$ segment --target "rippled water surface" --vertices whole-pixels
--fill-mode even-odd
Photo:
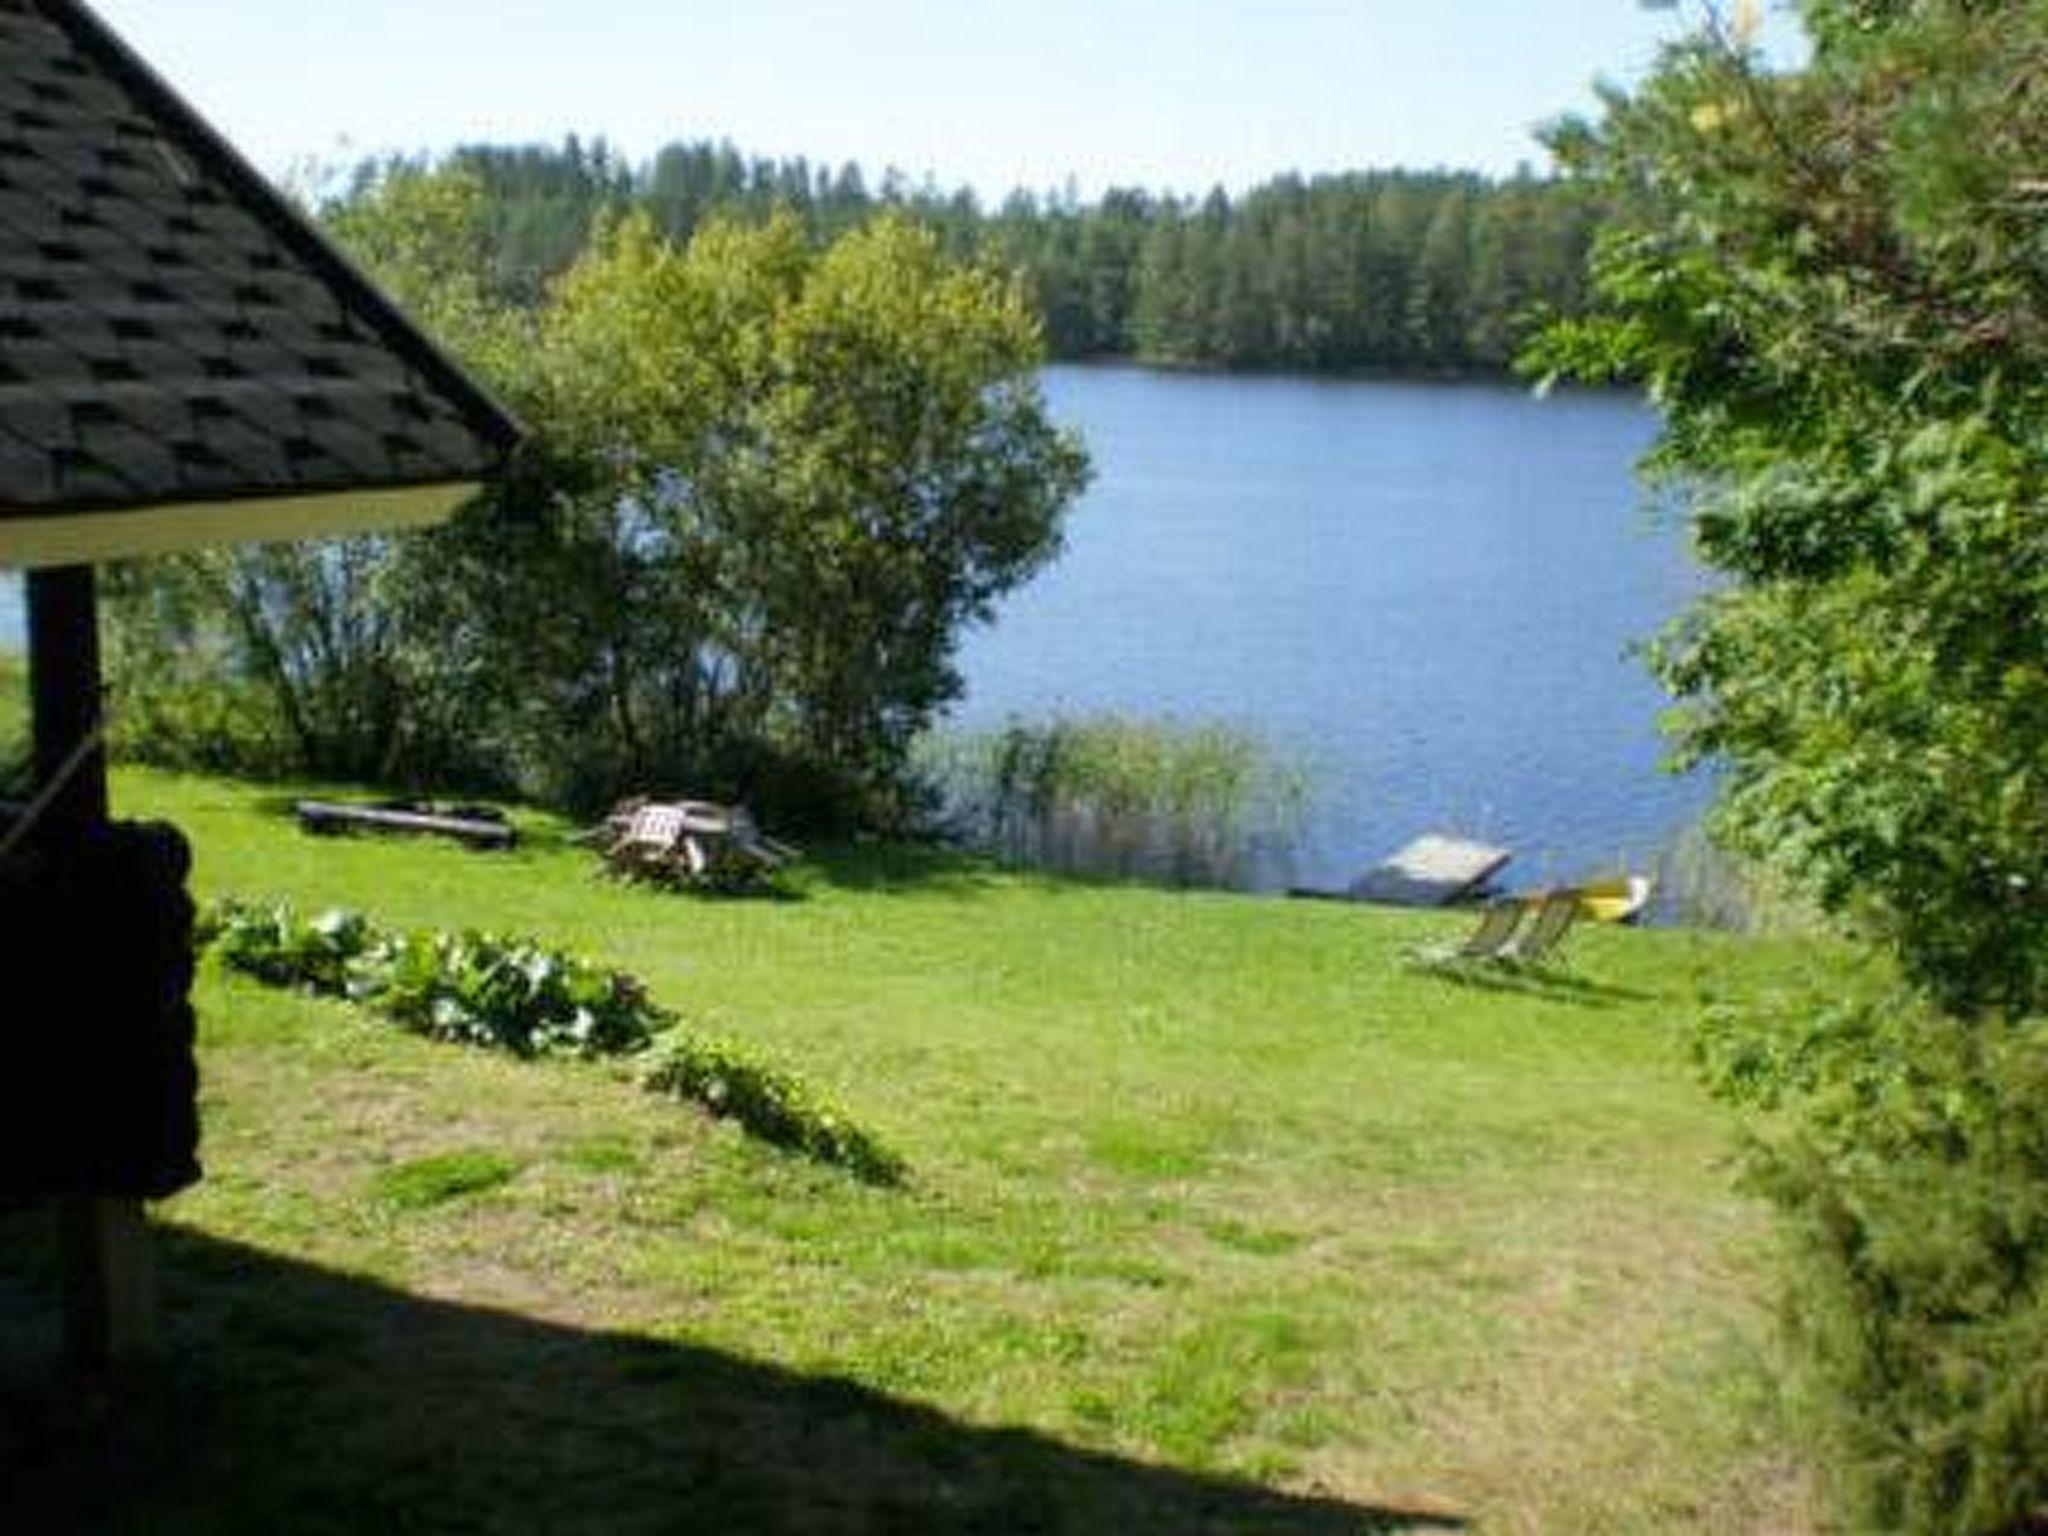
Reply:
[[[1314,767],[1317,812],[1293,874],[1307,883],[1340,883],[1412,835],[1434,829],[1498,839],[1518,852],[1510,876],[1559,879],[1646,853],[1696,816],[1705,786],[1661,774],[1655,720],[1664,700],[1627,650],[1682,604],[1699,582],[1677,533],[1647,519],[1630,468],[1655,431],[1651,412],[1624,395],[1567,394],[1539,401],[1509,386],[1168,375],[1133,370],[1060,368],[1047,375],[1056,412],[1086,435],[1098,478],[1072,516],[1068,552],[963,648],[969,694],[955,715],[973,725],[1064,710],[1229,718],[1252,726]]]

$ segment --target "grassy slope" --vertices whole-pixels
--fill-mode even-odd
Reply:
[[[116,786],[123,811],[176,818],[198,844],[200,890],[357,905],[393,925],[480,925],[544,935],[644,975],[665,1003],[767,1047],[909,1156],[913,1187],[885,1193],[763,1150],[591,1067],[529,1066],[401,1037],[349,1011],[206,973],[202,983],[208,1181],[168,1205],[167,1281],[190,1357],[235,1390],[212,1394],[194,1465],[232,1475],[247,1529],[351,1525],[393,1499],[422,1528],[678,1529],[1394,1529],[1369,1511],[1436,1511],[1489,1531],[1779,1531],[1803,1524],[1799,1483],[1772,1449],[1757,1380],[1762,1213],[1728,1191],[1728,1124],[1689,1083],[1681,1031],[1701,994],[1794,985],[1820,952],[1684,933],[1585,932],[1573,939],[1574,982],[1492,991],[1416,974],[1398,956],[1450,920],[1331,905],[1057,883],[908,855],[845,856],[810,871],[800,900],[717,902],[618,888],[592,878],[589,855],[542,838],[505,857],[388,841],[307,840],[257,791],[131,771]],[[174,1479],[152,1483],[150,1529],[212,1528],[218,1496]]]
[[[28,711],[26,666],[19,655],[0,647],[0,782],[11,775],[16,765],[25,761],[28,749]]]

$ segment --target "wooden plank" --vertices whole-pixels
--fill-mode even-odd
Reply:
[[[385,808],[309,800],[295,802],[295,813],[306,830],[323,832],[362,827],[391,831],[445,835],[478,845],[511,846],[517,841],[517,829],[506,823],[432,813],[393,810]]]

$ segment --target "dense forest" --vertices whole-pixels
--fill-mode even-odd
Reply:
[[[1173,197],[1125,188],[1084,203],[1077,195],[1016,193],[989,210],[971,193],[912,183],[893,173],[871,187],[858,167],[745,157],[729,144],[674,143],[637,166],[604,145],[569,139],[559,146],[469,147],[452,156],[486,188],[493,276],[501,298],[529,305],[585,245],[600,210],[643,210],[668,237],[685,240],[709,214],[755,220],[778,208],[792,211],[816,241],[826,242],[891,208],[934,228],[954,257],[988,255],[1027,276],[1042,314],[1051,351],[1058,359],[1129,358],[1166,365],[1319,370],[1495,371],[1506,367],[1532,313],[1577,313],[1595,212],[1581,192],[1527,173],[1496,181],[1470,173],[1390,171],[1279,177],[1239,196]],[[374,185],[389,165],[357,167],[345,200]]]

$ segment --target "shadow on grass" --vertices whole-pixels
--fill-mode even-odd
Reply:
[[[779,871],[773,876],[740,884],[700,884],[681,879],[666,879],[621,875],[607,868],[600,861],[594,863],[590,872],[593,882],[602,887],[651,895],[656,897],[714,904],[779,904],[800,903],[810,898],[802,879]]]
[[[802,1375],[695,1346],[595,1332],[413,1295],[172,1227],[157,1229],[168,1338],[167,1360],[128,1388],[121,1411],[51,1385],[23,1367],[27,1334],[47,1342],[54,1323],[23,1298],[47,1299],[47,1253],[20,1239],[25,1216],[0,1218],[0,1336],[13,1379],[0,1386],[0,1530],[29,1532],[664,1532],[1160,1532],[1356,1533],[1462,1529],[1458,1518],[1345,1504],[1075,1449],[1031,1431],[974,1427],[846,1381]]]
[[[981,894],[998,885],[1006,873],[988,858],[936,842],[865,841],[806,845],[801,877],[826,887],[865,893],[934,892],[967,896]]]
[[[1474,990],[1518,994],[1602,1009],[1653,1000],[1654,994],[1637,989],[1596,981],[1553,966],[1511,966],[1501,963],[1468,962],[1431,964],[1416,962],[1411,968],[1449,983]]]
[[[333,786],[294,782],[280,787],[268,787],[250,791],[246,804],[257,814],[266,818],[297,822],[296,806],[304,799],[344,799],[359,792]]]

